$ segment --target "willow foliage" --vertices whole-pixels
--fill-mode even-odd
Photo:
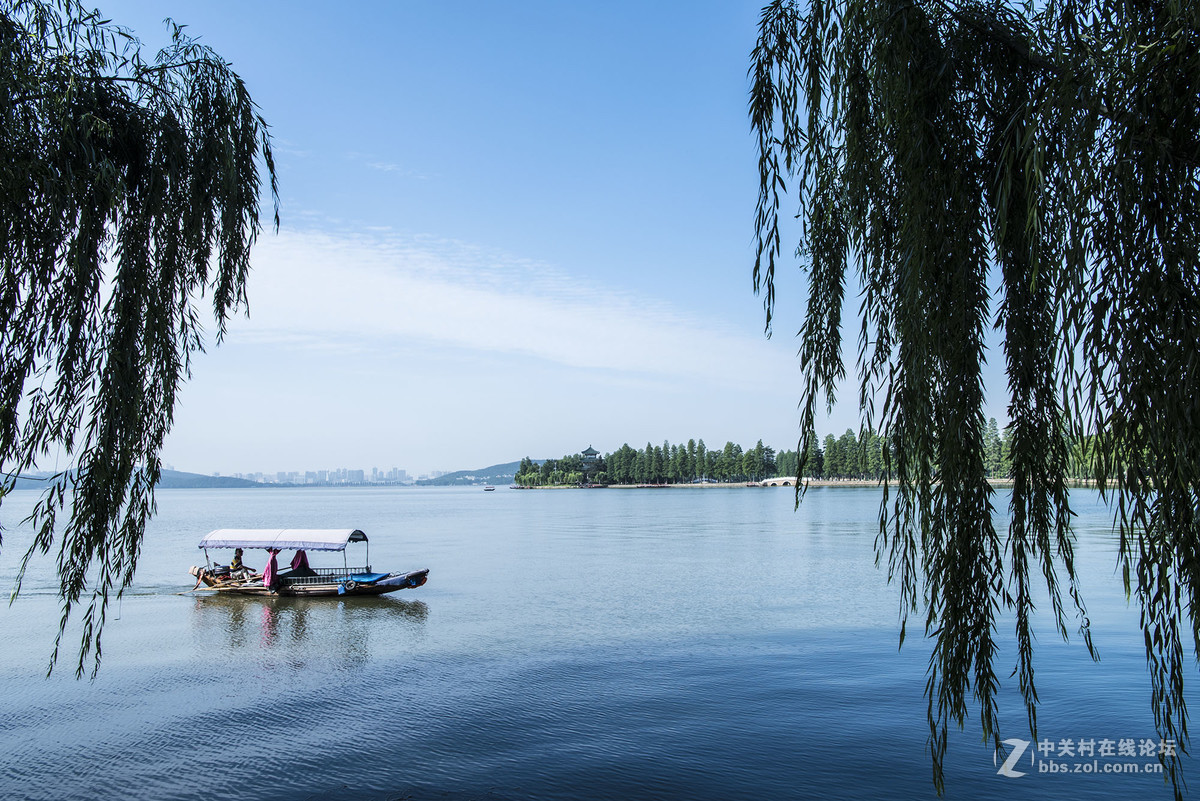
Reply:
[[[782,253],[781,203],[786,197],[799,208],[799,256],[811,279],[800,352],[805,381],[801,445],[811,441],[815,411],[843,375],[840,313],[849,279],[863,287],[857,367],[867,423],[887,432],[888,490],[881,513],[880,554],[901,590],[905,616],[921,613],[932,647],[926,691],[935,782],[940,790],[947,731],[977,707],[984,737],[999,749],[996,660],[1001,618],[1015,620],[1016,674],[1035,738],[1036,711],[1031,614],[1044,586],[1063,637],[1075,623],[1092,649],[1073,564],[1067,474],[1071,438],[1095,437],[1088,469],[1114,504],[1126,590],[1141,606],[1155,720],[1161,738],[1187,743],[1185,639],[1200,656],[1200,320],[1198,170],[1200,166],[1200,4],[1186,0],[1056,0],[1028,5],[950,0],[811,0],[806,7],[780,0],[765,7],[752,63],[751,119],[759,144],[760,186],[755,289],[764,291],[768,330],[775,302],[774,275]],[[1010,401],[1013,488],[1008,531],[997,531],[985,466],[982,364],[992,328],[1002,337]],[[1162,759],[1177,789],[1178,760],[1169,754]]]
[[[220,339],[228,317],[244,303],[250,248],[259,230],[260,166],[264,164],[275,196],[275,175],[267,129],[241,79],[217,55],[174,28],[172,42],[151,61],[144,61],[136,38],[70,0],[8,0],[0,4],[0,382],[0,499],[21,471],[61,460],[72,465],[49,484],[31,516],[36,537],[20,565],[56,546],[62,615],[51,668],[73,610],[85,602],[77,674],[90,658],[98,669],[101,633],[111,593],[119,596],[132,580],[160,469],[159,452],[171,424],[177,391],[189,374],[189,356],[202,347],[201,303],[211,304]]]

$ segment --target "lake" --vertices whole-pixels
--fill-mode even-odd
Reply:
[[[254,490],[162,490],[144,545],[135,587],[110,609],[99,676],[92,682],[73,679],[75,631],[65,637],[64,658],[48,679],[45,670],[58,618],[52,557],[34,563],[18,601],[0,612],[0,796],[24,799],[186,799],[238,796],[257,799],[667,799],[932,798],[923,688],[928,648],[913,620],[903,649],[898,650],[898,594],[873,562],[879,489],[815,488],[795,512],[790,489],[532,491],[413,488],[281,488]],[[1038,640],[1039,736],[1050,743],[1030,745],[1011,776],[1000,775],[973,719],[949,741],[946,799],[1171,798],[1160,775],[1113,773],[1125,765],[1152,771],[1158,760],[1138,752],[1155,735],[1137,610],[1127,607],[1116,573],[1111,517],[1091,491],[1076,491],[1079,569],[1101,663],[1092,663],[1077,636],[1064,645],[1045,620]],[[209,530],[225,527],[361,528],[368,533],[372,567],[382,571],[431,568],[427,585],[374,599],[266,599],[192,596],[188,566],[205,562],[195,543]],[[6,531],[0,581],[9,589],[29,532],[16,525],[37,496],[17,491],[0,508]],[[1008,641],[1000,659],[1003,737],[1029,740]],[[261,568],[264,555],[248,551],[247,562]]]

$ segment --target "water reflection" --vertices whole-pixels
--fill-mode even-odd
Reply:
[[[208,653],[257,651],[264,656],[275,655],[298,667],[313,658],[349,663],[360,663],[371,659],[373,644],[394,642],[400,634],[421,633],[428,616],[428,608],[425,602],[380,598],[331,599],[275,598],[218,595],[195,597],[192,609],[193,632]]]

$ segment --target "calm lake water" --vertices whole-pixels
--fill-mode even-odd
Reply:
[[[20,599],[0,612],[0,797],[31,799],[526,799],[677,799],[932,798],[923,693],[928,644],[913,632],[899,651],[897,594],[874,564],[877,489],[812,489],[797,513],[789,490],[544,491],[325,489],[164,490],[144,546],[135,588],[110,612],[100,673],[94,682],[73,680],[73,636],[58,671],[43,677],[58,616],[51,557],[32,567]],[[1011,777],[1001,776],[973,721],[950,742],[946,798],[1170,798],[1160,775],[1114,775],[1116,765],[1157,766],[1155,758],[1115,754],[1121,742],[1155,739],[1137,611],[1126,606],[1117,575],[1110,517],[1090,491],[1075,493],[1084,591],[1102,663],[1092,663],[1080,641],[1063,644],[1047,625],[1038,640],[1039,735],[1054,742],[1053,754],[1030,746]],[[359,527],[370,535],[370,561],[377,570],[431,568],[428,585],[376,599],[238,599],[178,594],[193,585],[186,568],[204,560],[195,543],[214,527]],[[7,593],[28,533],[16,525],[36,496],[15,492],[0,511],[6,529],[0,579]],[[1030,739],[1014,678],[1006,683],[1003,737]],[[1090,739],[1095,757],[1059,755],[1064,743],[1076,751]]]

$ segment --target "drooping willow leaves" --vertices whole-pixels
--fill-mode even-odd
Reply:
[[[147,62],[135,37],[71,0],[10,0],[0,3],[0,459],[0,502],[20,472],[57,463],[60,469],[30,515],[36,536],[21,564],[21,577],[30,558],[56,548],[62,615],[52,668],[73,610],[86,602],[76,674],[99,667],[101,634],[110,597],[131,583],[160,471],[159,451],[171,424],[177,393],[189,374],[189,357],[203,346],[202,307],[210,303],[220,339],[228,317],[244,305],[250,249],[260,229],[260,171],[264,166],[277,198],[269,134],[243,82],[221,58],[174,27],[171,43]]]
[[[947,732],[977,706],[984,737],[999,749],[997,638],[1001,620],[1014,620],[1017,679],[1036,738],[1032,614],[1043,585],[1063,637],[1075,620],[1089,650],[1092,642],[1075,577],[1067,475],[1071,441],[1089,441],[1089,471],[1114,507],[1126,590],[1141,606],[1156,726],[1162,739],[1187,743],[1185,638],[1200,656],[1200,211],[1200,2],[1059,0],[1033,5],[925,0],[778,0],[764,8],[752,64],[751,122],[759,143],[760,190],[755,290],[764,290],[768,329],[776,300],[773,279],[784,248],[780,216],[785,197],[799,209],[801,263],[809,275],[807,314],[800,334],[803,377],[801,449],[811,440],[819,400],[829,404],[843,375],[840,313],[849,280],[862,287],[857,376],[866,423],[887,432],[888,483],[880,518],[879,552],[902,591],[904,617],[921,612],[932,649],[926,687],[935,783],[940,791]],[[1013,487],[1007,531],[993,524],[994,496],[985,476],[982,366],[994,328],[1008,378]],[[1178,793],[1178,758],[1168,752],[1162,759]]]

